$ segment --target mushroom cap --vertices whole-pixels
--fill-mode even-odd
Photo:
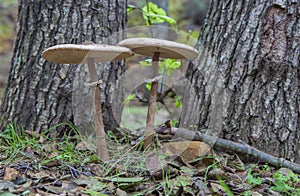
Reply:
[[[107,62],[117,60],[119,60],[133,56],[134,53],[129,49],[125,47],[100,44],[92,44],[88,45],[80,44],[64,44],[60,45],[56,45],[49,48],[43,51],[42,57],[47,60],[53,62],[65,64],[77,64],[86,63],[88,58],[92,58],[96,62]]]
[[[183,44],[172,41],[165,40],[152,38],[130,38],[122,41],[117,44],[120,46],[122,46],[130,48],[135,53],[147,56],[153,56],[155,51],[156,52],[160,52],[160,57],[166,58],[181,59],[192,59],[198,56],[198,51],[194,48],[188,45]]]

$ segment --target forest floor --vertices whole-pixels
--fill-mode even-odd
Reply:
[[[142,138],[145,115],[145,108],[140,107],[130,111],[132,115],[123,114],[126,120],[121,123],[123,129],[116,133],[108,132],[107,138],[111,159],[103,163],[96,155],[94,137],[86,136],[70,124],[66,126],[70,131],[61,137],[53,138],[48,137],[49,130],[43,133],[37,133],[30,130],[22,130],[15,125],[10,124],[5,130],[0,130],[0,196],[9,195],[89,195],[93,196],[112,195],[124,196],[129,195],[246,195],[300,195],[300,175],[287,168],[276,168],[261,162],[249,162],[246,157],[230,152],[225,152],[221,149],[217,149],[202,142],[179,140],[156,134],[155,145],[151,148],[143,150],[140,142]],[[5,1],[11,3],[1,4],[0,25],[0,100],[7,81],[12,53],[12,48],[15,35],[14,31],[16,23],[17,1]],[[165,111],[157,116],[157,122],[162,123],[166,120]],[[134,22],[137,17],[132,17]]]
[[[62,137],[54,138],[47,137],[47,133],[37,133],[30,130],[20,130],[17,126],[9,125],[5,131],[0,133],[0,195],[89,195],[93,196],[106,195],[232,195],[300,195],[300,176],[288,168],[276,168],[260,162],[250,163],[236,154],[216,149],[202,142],[178,140],[173,138],[169,138],[163,135],[156,134],[155,145],[143,151],[141,143],[143,129],[130,130],[121,128],[118,132],[107,132],[107,138],[111,159],[103,163],[96,155],[94,137],[86,137],[76,130],[72,124],[66,125],[70,131]]]

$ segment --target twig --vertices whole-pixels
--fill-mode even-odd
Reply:
[[[194,141],[199,141],[204,142],[212,146],[221,148],[225,150],[229,150],[234,152],[239,153],[245,154],[255,158],[262,162],[267,163],[273,166],[278,167],[285,167],[290,169],[294,171],[295,172],[300,173],[300,165],[287,160],[283,158],[281,158],[275,157],[271,155],[261,151],[251,146],[238,143],[228,140],[223,139],[213,136],[201,133],[202,132],[195,132],[180,128],[172,128],[164,126],[156,130],[156,132],[167,132],[183,139]]]
[[[55,180],[55,181],[43,184],[39,184],[34,186],[31,186],[30,189],[37,188],[42,188],[46,186],[53,185],[59,181],[72,177],[71,176],[70,174],[63,176]]]
[[[69,168],[71,174],[74,179],[75,179],[80,175],[82,174],[86,176],[90,176],[92,175],[88,172],[83,172],[69,165],[65,164],[65,163],[58,159],[55,159],[62,165],[68,167],[68,170]],[[77,174],[73,172],[77,172],[79,174]]]

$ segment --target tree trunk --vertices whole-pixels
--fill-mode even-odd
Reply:
[[[39,1],[19,0],[18,32],[14,47],[14,52],[11,63],[11,68],[7,87],[4,95],[0,113],[1,113],[3,122],[15,122],[23,128],[38,131],[46,130],[53,126],[70,121],[74,123],[74,118],[78,120],[79,116],[74,115],[74,109],[78,112],[79,106],[90,102],[90,107],[84,108],[83,117],[90,119],[93,111],[87,111],[92,106],[91,93],[87,93],[88,87],[82,90],[80,85],[73,83],[74,78],[82,78],[82,83],[86,82],[84,77],[85,73],[75,74],[78,67],[77,65],[65,65],[48,62],[41,57],[42,51],[49,47],[57,44],[72,43],[81,43],[85,41],[92,41],[96,43],[116,44],[119,40],[118,34],[112,35],[112,33],[125,29],[126,19],[126,0],[99,1],[95,0],[85,1],[74,1],[70,0],[60,1]],[[124,71],[124,62],[116,62],[103,65],[99,71],[102,79],[105,81],[101,87],[102,93],[102,101],[104,123],[107,129],[112,129],[116,127],[121,117],[121,105],[113,107],[120,113],[112,112],[112,91],[122,88],[122,84],[118,82],[119,77]],[[114,94],[114,101],[121,102],[122,94]],[[87,65],[79,65],[81,70],[87,69]],[[77,102],[73,102],[74,98],[73,94],[77,95]],[[87,112],[90,116],[84,116]]]
[[[190,88],[185,94],[180,124],[183,127],[196,126],[198,130],[210,127],[212,134],[228,139],[236,141],[240,140],[250,145],[273,155],[286,158],[300,163],[299,139],[300,135],[299,103],[300,99],[300,72],[299,68],[300,50],[300,6],[299,1],[292,0],[282,1],[271,0],[263,1],[246,0],[238,1],[229,0],[223,1],[213,0],[208,11],[207,21],[202,30],[197,47],[201,53],[194,63],[189,66],[187,76],[190,82]]]

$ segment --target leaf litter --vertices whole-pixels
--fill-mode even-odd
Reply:
[[[128,130],[121,130],[116,134],[108,134],[108,143],[112,157],[110,161],[101,162],[96,155],[93,137],[85,138],[76,132],[57,139],[50,139],[45,135],[26,130],[17,137],[13,129],[6,133],[1,133],[0,148],[0,195],[89,195],[93,196],[104,195],[300,195],[300,176],[288,168],[275,168],[263,163],[252,163],[240,158],[240,156],[231,152],[225,152],[219,149],[215,149],[205,143],[196,141],[186,141],[175,138],[168,139],[155,134],[155,145],[143,151],[141,141],[142,131],[136,131],[134,135]]]

